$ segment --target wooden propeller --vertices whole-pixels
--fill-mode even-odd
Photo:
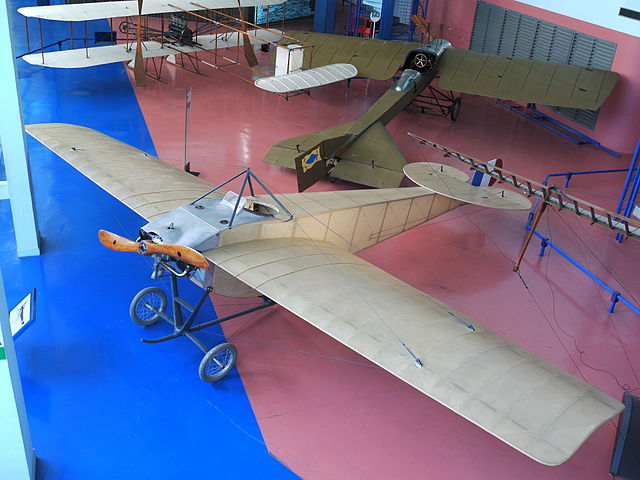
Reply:
[[[141,26],[142,18],[142,10],[143,0],[138,0],[138,17],[136,33],[136,51],[134,69],[134,77],[136,86],[141,87],[146,86],[146,76],[145,72],[144,59],[142,51]]]
[[[410,19],[424,35],[428,37],[430,36],[430,32],[429,25],[426,20],[426,19],[415,14],[414,14],[410,16]]]
[[[145,240],[137,242],[104,230],[99,230],[98,235],[100,241],[105,247],[115,251],[140,253],[144,255],[159,254],[165,254],[182,261],[193,266],[207,270],[209,269],[209,263],[202,254],[191,248],[185,246],[172,244],[158,244]]]
[[[245,32],[243,36],[244,52],[245,57],[249,66],[254,67],[259,63],[253,49],[249,35],[246,34],[247,28],[244,17],[243,13],[243,9],[241,5],[240,0],[238,0],[239,15],[241,26],[241,31]]]

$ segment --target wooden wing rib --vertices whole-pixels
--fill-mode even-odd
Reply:
[[[190,174],[177,169],[142,151],[94,130],[80,126],[65,124],[35,124],[26,126],[26,131],[32,136],[91,180],[144,218],[150,220],[192,201],[212,189],[211,185]]]
[[[25,7],[19,8],[18,12],[24,16],[51,20],[66,21],[84,21],[108,18],[138,16],[138,6],[136,0],[126,0],[124,1],[110,1],[94,3],[82,3]],[[144,0],[142,15],[165,13],[175,13],[181,10],[194,11],[203,9],[189,0]],[[198,0],[198,4],[210,9],[238,8],[239,4],[243,7],[262,5],[272,5],[282,3],[282,0]],[[180,7],[177,9],[173,6]]]
[[[492,55],[460,49],[448,49],[442,55],[437,65],[440,75],[439,86],[445,89],[503,99],[554,106],[597,110],[611,93],[618,77],[617,73],[609,71],[569,65]]]
[[[337,248],[333,244],[302,239],[273,239],[238,243],[205,252],[205,256],[221,268],[383,368],[535,460],[547,465],[557,465],[567,460],[596,429],[624,409],[621,403],[548,362],[523,349],[444,304],[413,288],[360,258]],[[420,359],[424,367],[419,367],[402,342]]]

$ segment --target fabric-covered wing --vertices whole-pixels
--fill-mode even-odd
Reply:
[[[177,169],[142,151],[94,130],[80,126],[65,124],[33,124],[25,127],[28,133],[91,180],[144,218],[150,220],[192,201],[211,190],[211,185],[186,172]]]
[[[242,242],[207,251],[204,255],[222,269],[413,386],[535,460],[548,465],[556,465],[566,461],[595,430],[622,410],[621,403],[461,314],[354,255],[339,249],[331,243],[292,238]],[[405,344],[424,365],[420,368],[401,342]]]
[[[356,68],[350,64],[332,64],[301,71],[298,71],[284,75],[259,78],[254,81],[254,84],[261,89],[276,93],[286,93],[327,85],[355,77],[358,73]]]
[[[598,109],[610,94],[618,78],[618,74],[610,71],[518,58],[513,58],[451,48],[443,53],[437,64],[440,75],[439,85],[443,88],[455,91],[530,103],[594,110]]]
[[[418,43],[410,42],[387,41],[358,37],[350,37],[339,35],[310,32],[293,32],[288,35],[313,46],[313,48],[307,48],[304,53],[303,68],[306,69],[336,63],[348,63],[354,65],[357,69],[359,76],[379,80],[391,79],[403,64],[409,52],[421,45]]]

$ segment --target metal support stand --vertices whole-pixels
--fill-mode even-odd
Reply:
[[[632,310],[635,314],[640,315],[640,309],[622,296],[620,292],[615,290],[598,277],[575,260],[568,254],[551,242],[549,238],[543,236],[535,230],[537,223],[533,226],[530,218],[526,225],[526,229],[530,231],[528,238],[532,238],[533,235],[541,239],[541,247],[539,253],[539,257],[543,257],[547,247],[551,248],[561,255],[577,268],[592,279],[606,291],[611,294],[610,303],[607,313],[613,313],[615,305],[619,302],[624,304]]]
[[[625,182],[616,210],[616,213],[623,212],[623,215],[628,216],[632,215],[637,197],[640,190],[640,168],[636,168],[640,154],[640,140],[639,138],[636,148]],[[618,243],[622,242],[623,236],[619,234],[615,236]],[[632,180],[634,170],[636,170],[635,176]]]
[[[507,103],[500,99],[496,101],[502,106],[521,116],[530,120],[577,145],[593,145],[616,157],[620,157],[620,154],[612,150],[601,145],[598,141],[541,112],[536,108],[536,104],[530,103],[525,107],[521,105],[512,105]]]

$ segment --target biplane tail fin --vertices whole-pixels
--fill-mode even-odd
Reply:
[[[471,184],[467,183],[469,178],[467,174],[453,167],[436,163],[418,162],[406,165],[403,170],[406,176],[415,183],[435,193],[466,203],[492,208],[512,210],[527,210],[531,209],[531,203],[527,198],[520,194],[510,190],[498,187]]]
[[[321,179],[327,176],[379,188],[390,188],[399,186],[404,176],[402,169],[407,163],[396,144],[381,122],[377,122],[360,134],[353,133],[356,122],[350,122],[317,132],[288,139],[274,145],[262,162],[296,169],[299,192],[304,191]]]

